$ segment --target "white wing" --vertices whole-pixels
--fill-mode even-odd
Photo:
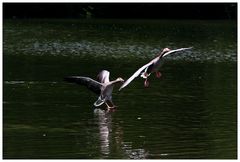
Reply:
[[[130,78],[125,81],[123,85],[119,88],[119,91],[123,88],[127,86],[132,80],[139,76],[140,73],[146,68],[152,64],[155,59],[153,60],[147,64],[146,64],[137,70]]]
[[[102,70],[98,75],[99,76],[97,76],[100,83],[108,83],[109,81],[110,72],[106,70]]]
[[[174,50],[172,50],[162,55],[164,56],[161,57],[164,57],[170,54],[177,52],[186,50],[191,49],[193,48],[191,47],[187,48],[182,48]]]

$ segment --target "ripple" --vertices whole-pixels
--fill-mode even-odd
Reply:
[[[5,84],[24,84],[26,82],[24,81],[4,81]]]
[[[59,82],[51,81],[4,81],[4,84],[14,85],[17,84],[56,84]]]

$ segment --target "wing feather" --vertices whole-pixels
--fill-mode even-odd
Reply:
[[[64,80],[68,82],[75,83],[80,84],[78,85],[83,85],[85,86],[92,91],[97,94],[100,94],[101,92],[101,90],[102,84],[88,77],[76,76],[67,76],[69,77],[65,77]]]
[[[182,48],[174,50],[172,50],[168,52],[163,54],[162,57],[164,57],[170,54],[177,52],[186,50],[191,49],[193,48],[191,47],[187,48]]]
[[[128,79],[123,83],[125,84],[121,84],[123,85],[119,88],[119,91],[123,88],[127,86],[130,82],[140,75],[141,72],[145,69],[152,64],[155,59],[153,60],[147,64],[146,64],[140,68]]]

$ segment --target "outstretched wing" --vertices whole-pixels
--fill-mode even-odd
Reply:
[[[152,64],[155,60],[156,59],[153,60],[147,64],[146,64],[140,68],[128,79],[123,83],[125,84],[121,84],[123,85],[119,88],[119,91],[123,88],[125,87],[133,80],[137,77],[138,77],[141,72]]]
[[[109,81],[110,72],[106,70],[102,70],[98,75],[97,77],[100,83],[108,83]]]
[[[102,84],[88,77],[76,76],[67,76],[69,77],[65,77],[64,80],[68,82],[75,83],[86,86],[86,87],[92,91],[97,94],[100,94],[101,92],[101,88]]]
[[[160,57],[164,57],[170,54],[177,52],[186,50],[191,49],[193,48],[191,47],[187,48],[182,48],[174,50],[169,50],[171,51],[165,53]]]

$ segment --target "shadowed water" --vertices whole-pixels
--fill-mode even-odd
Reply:
[[[4,20],[3,65],[4,76],[3,87],[3,152],[4,158],[85,159],[210,159],[237,159],[237,56],[237,28],[235,23],[231,21],[202,21],[116,20]],[[125,79],[129,77],[140,67],[149,61],[165,46],[173,49],[190,46],[195,47],[190,51],[169,56],[161,70],[162,76],[159,80],[153,73],[150,78],[150,88],[143,88],[143,79],[137,78],[123,90],[118,92],[119,85],[115,87],[113,94],[113,101],[119,107],[113,112],[107,112],[102,109],[94,109],[93,104],[97,98],[95,94],[80,86],[63,82],[63,77],[70,75],[81,75],[95,78],[100,70],[106,69],[111,72],[110,80],[112,80],[120,76]]]

